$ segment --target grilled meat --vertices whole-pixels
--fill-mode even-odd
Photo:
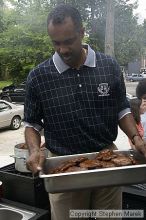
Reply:
[[[69,161],[67,162],[76,163],[76,165],[77,165],[82,162],[86,160],[88,160],[88,158],[86,157],[78,157],[71,160],[67,160]]]
[[[98,153],[94,159],[88,159],[88,158],[83,156],[72,159],[64,162],[55,168],[48,172],[51,174],[54,174],[61,173],[81,171],[86,170],[102,168],[116,167],[123,166],[138,164],[138,162],[131,156],[126,155],[123,153],[113,152],[115,151],[107,149]]]
[[[70,162],[66,161],[59,166],[51,170],[49,173],[53,174],[60,173],[64,172],[66,170],[70,167],[74,166],[77,164],[74,162]]]
[[[110,159],[117,157],[117,155],[113,153],[113,150],[106,149],[101,151],[97,154],[96,159],[106,161],[112,160]]]
[[[106,168],[115,167],[117,166],[111,161],[100,161],[102,168]]]
[[[129,157],[122,155],[124,156],[119,156],[115,158],[114,157],[111,161],[117,166],[123,166],[132,165],[133,164],[131,159]]]
[[[86,161],[84,160],[88,160],[88,158],[86,157],[78,157],[64,162],[59,166],[54,169],[52,169],[49,173],[53,174],[60,173],[64,172],[65,171],[69,168],[77,165],[81,162]]]
[[[76,166],[71,166],[73,167],[69,167],[67,170],[63,171],[66,172],[64,173],[71,172],[84,171],[88,169],[85,168]]]
[[[100,168],[102,167],[100,161],[93,159],[91,160],[89,159],[79,164],[80,167],[89,169]]]

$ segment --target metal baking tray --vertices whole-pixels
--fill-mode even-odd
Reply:
[[[82,156],[88,157],[90,159],[94,159],[98,152],[82,154],[71,155],[47,158],[46,161],[43,171],[40,172],[39,175],[40,178],[44,178],[44,182],[46,191],[50,193],[57,193],[69,191],[81,190],[89,188],[105,187],[110,186],[119,186],[135,184],[140,183],[145,183],[146,181],[146,158],[142,155],[136,151],[130,150],[125,150],[123,151],[119,150],[115,150],[115,152],[123,153],[126,155],[133,156],[133,158],[137,160],[139,163],[138,165],[133,165],[117,167],[105,168],[89,170],[74,172],[67,173],[51,174],[45,174],[47,169],[48,170],[49,170],[56,167],[65,161]]]

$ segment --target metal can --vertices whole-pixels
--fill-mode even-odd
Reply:
[[[1,180],[0,183],[0,200],[3,196],[3,184]]]

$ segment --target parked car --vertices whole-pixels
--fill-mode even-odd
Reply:
[[[128,93],[126,93],[126,97],[129,102],[130,102],[131,99],[136,99],[137,97],[132,95]]]
[[[126,80],[131,82],[140,81],[144,78],[141,74],[131,74],[133,75],[128,75],[126,76]]]
[[[22,82],[21,84],[17,85],[12,84],[3,88],[1,93],[0,94],[0,99],[10,102],[13,102],[24,103],[25,95],[26,89],[25,91],[26,81]]]
[[[16,130],[20,128],[22,120],[23,120],[24,116],[24,106],[22,105],[16,105],[12,103],[10,103],[4,100],[0,100],[0,128],[9,127],[13,130]]]
[[[140,74],[144,77],[142,78],[146,78],[146,71],[145,71]]]

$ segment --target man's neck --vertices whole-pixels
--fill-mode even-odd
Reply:
[[[88,53],[87,49],[83,48],[82,47],[81,54],[80,58],[78,62],[74,67],[74,68],[79,69],[81,65],[82,66],[84,64],[87,57],[87,53]]]

